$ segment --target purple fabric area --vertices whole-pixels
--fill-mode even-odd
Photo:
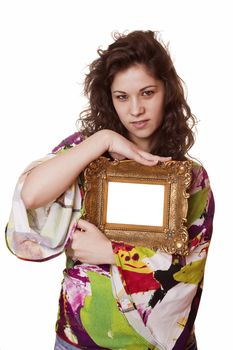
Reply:
[[[67,147],[71,148],[73,146],[71,145],[76,145],[80,143],[84,139],[83,135],[79,132],[75,132],[75,133],[71,135],[65,139],[60,142],[59,145],[55,147],[52,151],[52,153],[56,153],[58,151],[62,148],[66,148]]]
[[[63,294],[61,293],[59,302],[60,308],[60,319],[58,323],[57,321],[57,333],[61,339],[68,344],[69,344],[75,348],[75,344],[71,343],[67,337],[65,337],[64,330],[64,329],[66,325],[66,321],[65,321],[67,317],[69,318],[69,322],[70,328],[74,333],[79,335],[79,345],[78,350],[81,346],[81,349],[85,349],[89,348],[93,350],[108,350],[108,349],[100,347],[94,343],[92,339],[89,336],[83,327],[80,318],[80,308],[76,310],[75,315],[69,303],[66,303],[66,302],[63,297]],[[64,310],[64,305],[66,305],[66,310]],[[62,338],[61,338],[61,334],[63,335]]]

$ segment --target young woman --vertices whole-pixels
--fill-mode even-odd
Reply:
[[[116,34],[113,43],[105,50],[98,50],[99,57],[90,65],[90,70],[85,79],[84,91],[89,100],[89,107],[80,115],[81,125],[80,130],[63,141],[46,157],[31,164],[20,178],[14,195],[12,212],[7,229],[7,243],[11,250],[20,258],[31,260],[44,260],[54,257],[65,249],[68,258],[59,303],[59,314],[56,327],[57,336],[55,350],[93,349],[144,350],[150,349],[169,350],[197,349],[194,331],[194,323],[201,295],[205,263],[211,237],[214,208],[214,202],[205,168],[193,162],[192,181],[189,191],[188,214],[189,256],[170,255],[161,251],[111,241],[94,225],[81,218],[83,193],[83,172],[89,163],[102,155],[120,159],[132,159],[141,164],[151,166],[169,160],[185,160],[194,140],[192,129],[196,121],[185,99],[181,80],[177,74],[167,50],[153,31],[134,31],[126,35]]]

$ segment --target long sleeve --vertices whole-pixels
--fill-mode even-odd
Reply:
[[[53,149],[52,153],[32,163],[27,167],[19,178],[15,188],[12,203],[12,207],[9,220],[6,229],[6,243],[11,252],[21,259],[33,261],[43,261],[54,257],[63,252],[68,241],[76,227],[76,223],[81,214],[81,210],[82,194],[80,188],[80,181],[79,177],[73,185],[64,193],[59,198],[43,207],[35,209],[27,209],[25,206],[21,197],[21,192],[25,179],[31,170],[40,164],[54,157],[60,152],[64,152],[82,141],[82,137],[80,133],[76,132],[61,142],[58,146]]]
[[[207,174],[204,168],[195,163],[192,172],[192,182],[189,192],[187,223],[189,236],[189,254],[186,258],[176,255],[170,255],[159,250],[154,250],[143,247],[137,247],[128,245],[121,243],[112,242],[115,259],[120,279],[122,283],[121,294],[123,289],[125,293],[129,296],[132,303],[136,308],[144,323],[156,340],[167,349],[184,349],[193,327],[194,322],[197,312],[202,290],[205,265],[212,232],[212,225],[214,213],[214,201]],[[117,280],[113,281],[117,286]]]

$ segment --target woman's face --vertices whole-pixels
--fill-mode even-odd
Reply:
[[[157,79],[146,70],[145,66],[140,64],[136,64],[123,71],[118,72],[115,76],[111,86],[112,101],[120,120],[127,130],[129,139],[136,144],[142,149],[149,152],[151,147],[150,147],[156,131],[162,123],[164,111],[163,111],[165,91],[164,85],[162,81]]]

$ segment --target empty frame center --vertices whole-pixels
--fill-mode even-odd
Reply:
[[[134,225],[163,226],[164,205],[165,195],[165,186],[156,184],[145,184],[109,181],[108,183],[106,219],[106,223],[112,223]]]

